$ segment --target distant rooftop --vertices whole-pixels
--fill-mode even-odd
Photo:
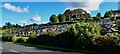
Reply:
[[[116,13],[120,13],[120,10],[114,10],[111,12]]]

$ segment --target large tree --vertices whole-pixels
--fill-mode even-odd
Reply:
[[[57,16],[59,20],[60,23],[61,21],[62,14],[60,14]]]
[[[5,26],[11,26],[13,25],[9,22],[5,23]]]
[[[12,26],[15,28],[21,28],[22,26],[18,24]]]
[[[104,16],[105,17],[113,18],[112,17],[112,11],[108,11],[110,12],[106,12]]]
[[[4,24],[6,25],[3,26],[3,29],[11,29],[9,30],[14,29],[13,25],[9,22],[8,22]]]
[[[64,15],[60,14],[58,16],[59,22],[63,22],[66,21],[66,16],[63,14]]]
[[[70,15],[69,14],[65,14],[66,18],[66,21],[70,21],[71,19]]]
[[[66,21],[70,21],[71,20],[71,16],[72,12],[70,9],[67,9],[64,13],[64,14],[66,17]]]
[[[63,13],[66,14],[71,14],[71,13],[70,9],[68,9]]]
[[[101,13],[97,13],[96,18],[98,20],[102,19],[101,18]]]
[[[54,23],[58,23],[59,21],[59,20],[55,14],[53,14],[52,16],[51,14],[50,21],[50,22]]]
[[[108,17],[112,18],[113,16],[112,15],[112,11],[109,11],[108,13]]]
[[[67,21],[66,20],[66,16],[63,14],[61,18],[61,22]]]

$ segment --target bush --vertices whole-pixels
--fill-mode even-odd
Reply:
[[[16,35],[13,35],[12,38],[12,42],[16,42],[17,38]]]
[[[22,37],[23,38],[18,38],[16,42],[19,43],[24,43],[28,40],[27,39]]]
[[[38,36],[34,33],[32,33],[28,36],[33,37]]]
[[[27,43],[32,44],[36,44],[34,43],[39,41],[35,41],[37,40],[35,38],[37,37],[29,37],[26,42]]]
[[[120,47],[119,45],[120,41],[119,37],[116,37],[118,36],[107,34],[109,35],[101,36],[94,38],[94,42],[93,40],[94,44],[94,48],[93,49],[101,51],[107,52],[111,53],[109,52],[119,53]]]
[[[14,35],[8,34],[3,34],[2,39],[2,41],[7,41],[11,42],[12,40],[12,36]]]

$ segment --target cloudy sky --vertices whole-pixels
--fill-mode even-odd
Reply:
[[[1,4],[0,8],[2,8],[2,24],[1,22],[0,26],[2,26],[7,22],[11,22],[13,24],[17,24],[15,23],[22,25],[24,23],[28,24],[35,23],[42,24],[40,23],[45,23],[49,22],[49,17],[53,14],[57,14],[55,15],[62,14],[66,9],[70,8],[69,9],[81,8],[84,9],[88,12],[93,16],[94,16],[98,13],[100,12],[103,16],[105,12],[106,11],[113,10],[117,10],[118,8],[118,4],[117,0],[116,1],[114,0],[116,2],[103,2],[106,0],[99,0],[95,1],[91,0],[82,1],[81,3],[81,0],[75,0],[77,1],[71,0],[58,0],[63,2],[15,2],[14,0],[10,1],[5,0],[2,2],[2,6]],[[23,0],[18,0],[21,1]],[[80,2],[76,2],[79,1],[80,1]],[[32,1],[34,0],[30,0]],[[1,16],[1,12],[0,14]]]

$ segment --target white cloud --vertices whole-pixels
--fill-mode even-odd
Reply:
[[[64,2],[64,0],[2,0],[2,2]],[[104,0],[104,2],[118,2],[120,0]],[[77,1],[82,2],[87,0],[75,0],[73,1]],[[67,0],[67,2],[70,2],[72,0]],[[98,0],[94,0],[92,1],[96,1]]]
[[[29,22],[28,20],[24,20],[22,21],[18,21],[23,24],[24,22],[25,24]]]
[[[99,5],[104,1],[102,0],[83,0],[85,1],[81,0],[62,0],[65,1],[66,5],[67,3],[67,8],[72,9],[80,8],[83,9],[87,10],[89,12],[95,10],[99,10]]]
[[[39,15],[35,15],[32,19],[29,20],[37,22],[41,21],[41,17]]]
[[[58,1],[67,2],[99,2],[101,0],[60,0]]]
[[[12,5],[9,3],[4,3],[3,6],[3,8],[16,12],[23,13],[24,12],[28,12],[28,6],[23,8],[19,7],[21,6],[16,6]]]
[[[19,21],[19,23],[21,23],[24,24],[22,23],[28,24],[37,23],[35,22],[39,23],[41,21],[41,17],[40,16],[36,14],[35,16],[30,19]]]

